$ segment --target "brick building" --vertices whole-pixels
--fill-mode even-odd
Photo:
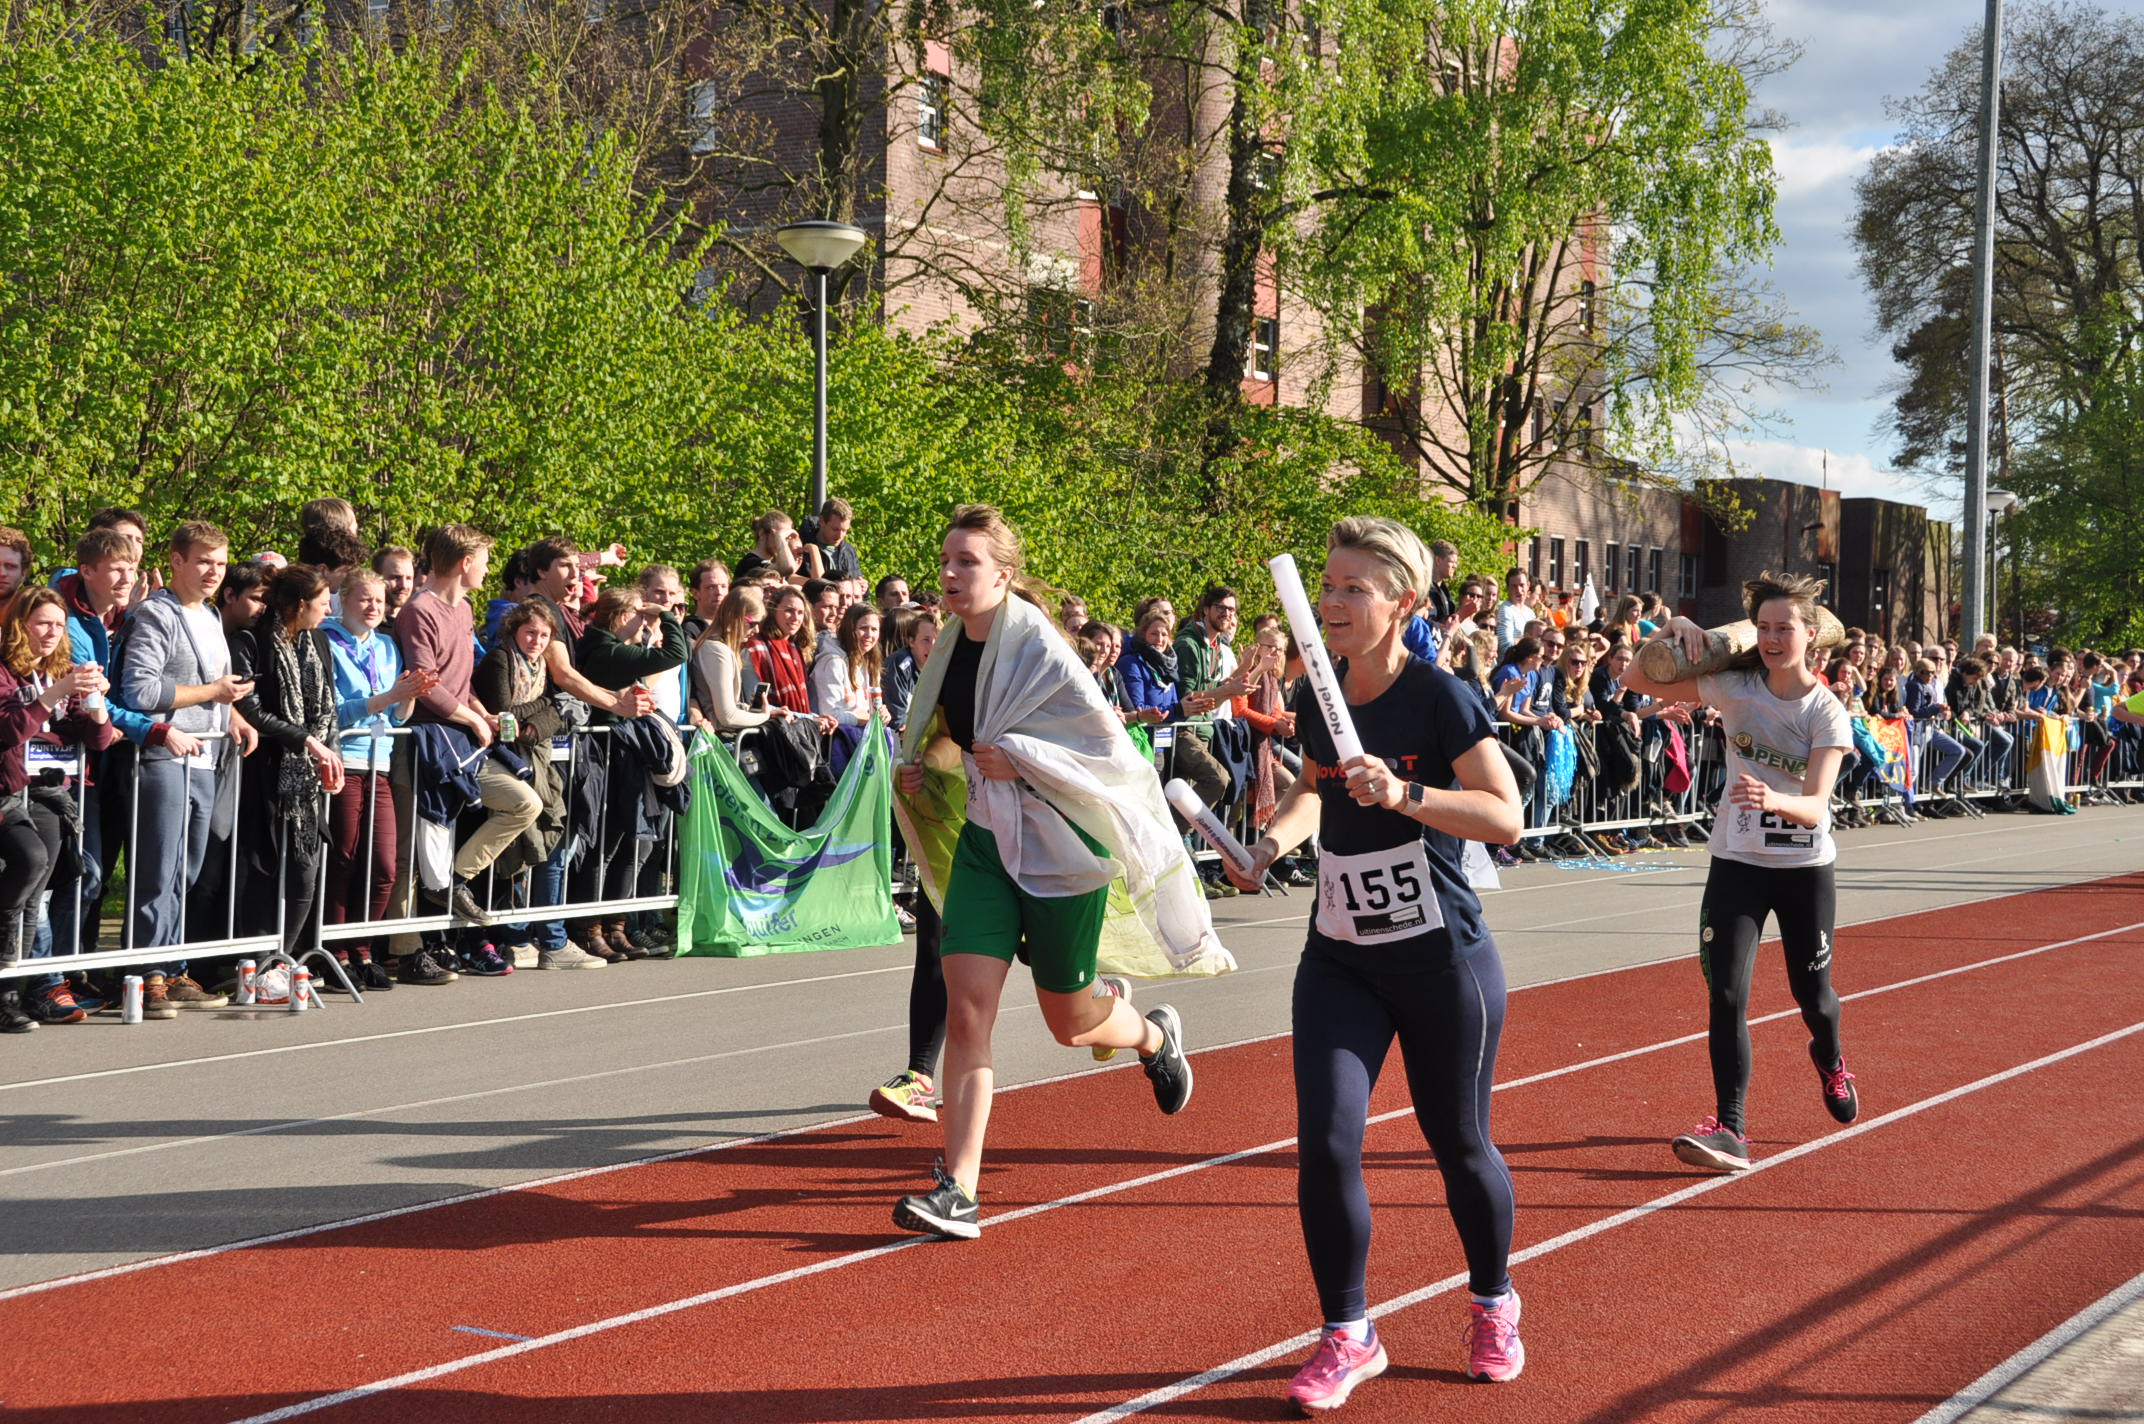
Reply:
[[[1536,582],[1559,592],[1582,593],[1589,575],[1603,606],[1610,606],[1618,594],[1658,592],[1678,608],[1694,586],[1686,533],[1694,507],[1679,492],[1607,476],[1575,463],[1560,465],[1530,489],[1520,502],[1516,523],[1540,531],[1521,548],[1522,564]]]
[[[1721,482],[1752,518],[1744,529],[1729,535],[1713,521],[1703,519],[1694,618],[1707,627],[1742,617],[1741,583],[1767,570],[1823,578],[1830,587],[1825,601],[1847,626],[1863,627],[1887,639],[1935,640],[1949,631],[1953,587],[1950,525],[1930,518],[1924,508],[1876,498],[1846,498],[1836,491],[1776,480],[1747,479]]]

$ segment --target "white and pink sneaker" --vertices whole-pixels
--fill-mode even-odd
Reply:
[[[1497,1306],[1489,1307],[1470,1301],[1470,1320],[1462,1335],[1470,1350],[1469,1375],[1477,1381],[1501,1383],[1516,1379],[1524,1369],[1525,1353],[1518,1329],[1521,1313],[1521,1301],[1516,1291],[1511,1291]]]
[[[1373,1325],[1365,1339],[1357,1340],[1334,1329],[1325,1328],[1310,1360],[1292,1378],[1288,1391],[1289,1401],[1305,1413],[1327,1412],[1343,1406],[1357,1385],[1384,1372],[1389,1361]]]

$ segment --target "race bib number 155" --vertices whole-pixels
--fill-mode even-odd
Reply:
[[[1321,858],[1317,928],[1330,939],[1353,944],[1373,944],[1392,939],[1419,936],[1443,927],[1441,908],[1436,898],[1424,843],[1419,838],[1397,847],[1348,856],[1326,852]]]

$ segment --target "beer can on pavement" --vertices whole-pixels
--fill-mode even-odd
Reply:
[[[137,1024],[143,1022],[143,977],[138,975],[126,975],[123,980],[121,1017],[124,1024]]]
[[[519,728],[517,716],[510,712],[500,712],[497,718],[497,738],[500,743],[511,743],[517,741]]]
[[[314,989],[310,970],[301,966],[292,970],[289,1004],[289,1011],[295,1013],[309,1010],[314,1007]]]
[[[240,961],[237,967],[237,981],[233,1004],[243,1006],[251,1006],[257,1003],[257,969],[255,961],[247,959]]]

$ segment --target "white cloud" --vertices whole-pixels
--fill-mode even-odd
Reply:
[[[1868,163],[1889,145],[1863,144],[1829,140],[1803,141],[1789,135],[1770,139],[1781,204],[1804,202],[1820,197],[1834,203],[1840,202]]]

